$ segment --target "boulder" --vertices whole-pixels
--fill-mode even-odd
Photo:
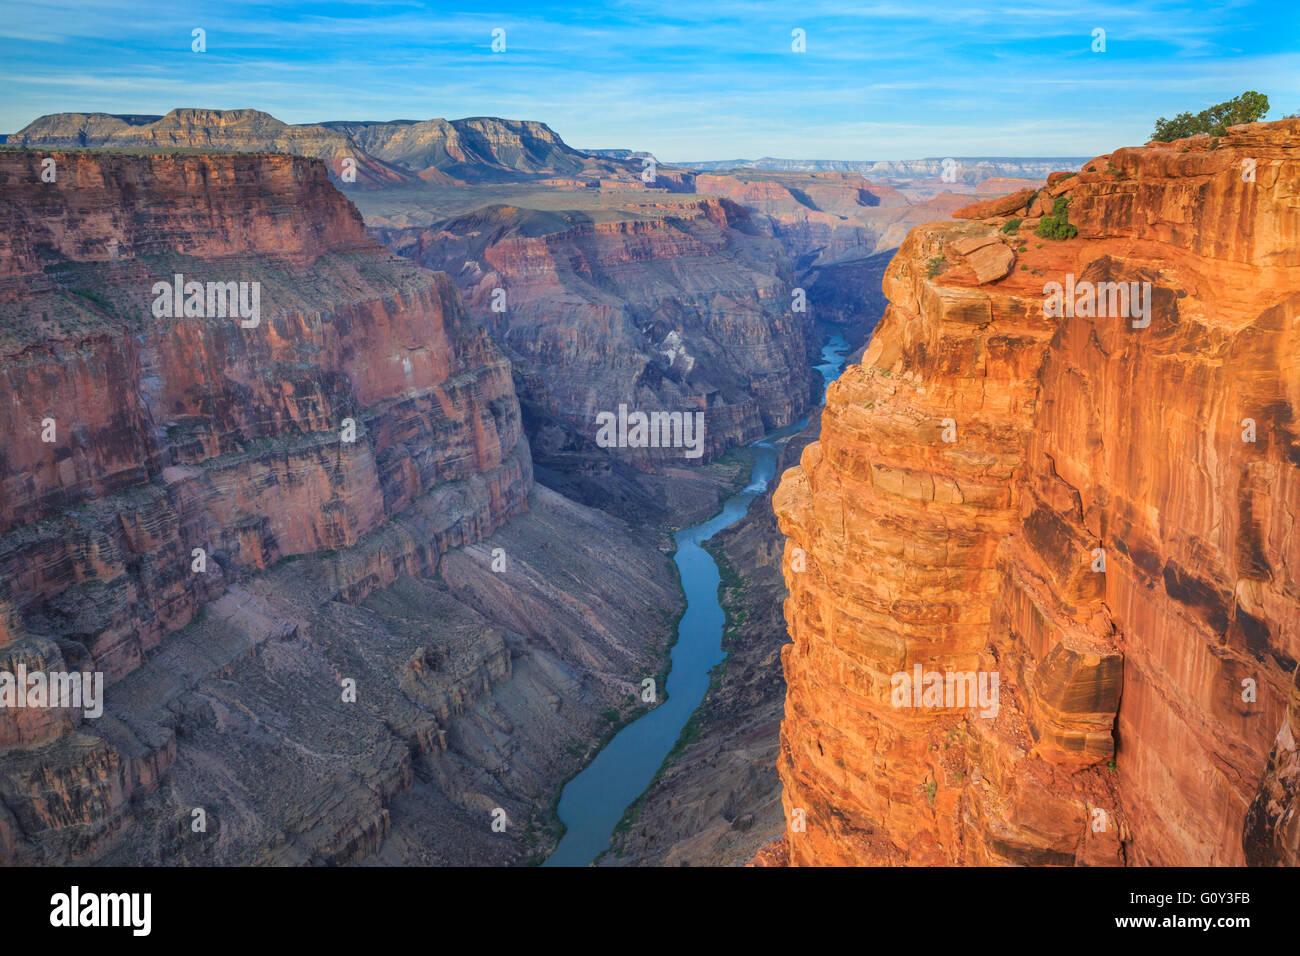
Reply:
[[[1015,255],[1011,248],[1000,242],[982,246],[967,257],[967,261],[974,271],[980,285],[999,280],[1009,274],[1015,262]]]
[[[970,204],[955,210],[952,217],[960,219],[986,219],[998,216],[1012,215],[1023,210],[1035,193],[1034,189],[1023,189],[1011,194],[995,199]]]
[[[1038,192],[1029,205],[1028,215],[1031,217],[1040,217],[1051,213],[1052,209],[1052,196],[1046,189]]]
[[[968,256],[977,249],[993,244],[998,243],[998,239],[994,234],[980,236],[964,237],[952,243],[951,248],[962,256]]]
[[[1074,189],[1080,181],[1078,176],[1072,176],[1049,187],[1047,191],[1053,198]]]

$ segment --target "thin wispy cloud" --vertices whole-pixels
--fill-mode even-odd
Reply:
[[[842,159],[888,159],[943,154],[1091,155],[1147,139],[1155,117],[1198,109],[1254,88],[1271,95],[1275,116],[1300,109],[1300,57],[1293,48],[1300,21],[1296,5],[1275,0],[1234,0],[1213,5],[1154,0],[1131,3],[1083,2],[1064,9],[1055,1],[983,7],[962,3],[720,2],[649,4],[636,0],[575,7],[558,3],[419,4],[414,2],[165,4],[149,0],[46,0],[37,19],[28,5],[0,1],[0,79],[9,94],[0,106],[0,131],[16,131],[40,114],[57,111],[159,113],[179,105],[260,108],[288,122],[495,115],[542,120],[575,145],[648,148],[667,161],[766,155]],[[192,29],[207,30],[207,52],[190,52]],[[494,28],[506,30],[506,53],[490,50]],[[806,35],[806,53],[792,52],[790,35],[798,28]],[[1105,30],[1106,52],[1093,52],[1093,30]]]

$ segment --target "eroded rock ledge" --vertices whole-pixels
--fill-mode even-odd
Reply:
[[[829,390],[821,438],[783,478],[773,503],[786,535],[787,618],[793,640],[782,655],[788,684],[780,763],[788,828],[781,851],[765,857],[807,864],[1295,864],[1298,859],[1295,672],[1300,652],[1300,542],[1292,527],[1300,502],[1300,445],[1294,417],[1300,394],[1300,120],[1231,128],[1227,136],[1116,150],[1072,176],[1056,174],[1045,191],[964,213],[983,217],[913,229],[885,276],[889,308],[865,356]],[[995,718],[960,707],[892,707],[891,676],[918,666],[926,671],[999,673],[1001,703]],[[1044,314],[1045,285],[1078,281],[1150,284],[1150,315]],[[958,250],[991,235],[1015,252],[1015,267],[1002,278],[983,278]],[[1063,195],[1078,237],[1056,242],[1035,236],[1032,226]]]

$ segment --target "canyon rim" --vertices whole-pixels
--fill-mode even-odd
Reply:
[[[1263,0],[1213,10],[1152,0],[1124,8],[804,5],[593,6],[225,3],[209,10],[58,0],[38,19],[0,0],[0,70],[12,91],[0,133],[0,862],[22,923],[184,940],[185,897],[222,900],[197,925],[222,924],[235,869],[251,915],[321,912],[297,944],[337,923],[443,909],[521,934],[572,904],[612,920],[651,868],[682,868],[751,904],[754,892],[958,924],[1020,899],[1026,933],[1076,920],[1081,938],[1155,927],[1232,934],[1276,923],[1290,895],[1275,882],[1300,856],[1300,153],[1300,58],[1284,39],[1300,12]]]

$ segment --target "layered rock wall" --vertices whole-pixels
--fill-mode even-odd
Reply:
[[[1295,426],[1300,300],[1300,122],[1235,127],[1225,136],[1119,150],[983,219],[918,227],[908,236],[885,277],[890,306],[863,360],[830,388],[820,439],[784,477],[773,504],[786,535],[787,617],[794,642],[783,652],[788,688],[780,764],[788,826],[784,849],[792,863],[1294,864],[1300,856],[1296,839],[1295,674],[1300,652],[1300,544],[1291,526],[1300,502],[1300,447]],[[957,698],[896,692],[920,668],[920,674],[998,676],[994,707],[970,707]],[[1035,235],[1034,228],[1062,195],[1078,236],[1058,242]],[[1090,308],[1079,296],[1086,283],[1138,283],[1126,310],[1114,285]],[[978,256],[991,237],[1011,262],[990,279]],[[1068,311],[1050,306],[1054,282],[1074,291]],[[1025,220],[1000,233],[1012,213]]]
[[[311,584],[318,601],[357,605],[405,576],[429,577],[446,551],[478,542],[527,509],[533,472],[508,365],[466,313],[450,280],[415,267],[369,238],[355,209],[331,185],[323,163],[292,156],[163,156],[13,151],[0,154],[0,209],[9,227],[0,259],[0,424],[6,436],[0,481],[0,670],[102,672],[113,718],[85,719],[78,709],[6,709],[0,720],[5,773],[0,774],[0,855],[28,859],[41,852],[97,855],[130,820],[129,800],[156,787],[178,752],[176,729],[142,732],[146,715],[267,642],[296,636],[295,617],[259,611],[247,588],[252,576],[297,555],[319,556]],[[133,695],[131,675],[158,655],[172,664],[155,692]],[[252,309],[235,315],[208,290],[227,284]],[[182,308],[154,285],[170,286],[181,276]]]
[[[17,610],[90,646],[99,666],[120,677],[166,632],[184,624],[230,573],[264,567],[285,556],[352,545],[441,483],[475,480],[492,490],[480,523],[489,530],[523,507],[531,476],[507,364],[465,314],[449,281],[414,268],[369,239],[355,210],[329,184],[322,165],[290,157],[223,156],[172,158],[13,153],[4,156],[0,200],[14,228],[12,256],[5,257],[4,406],[0,418],[11,439],[0,477],[0,566]],[[258,321],[215,315],[159,317],[154,284],[174,285],[178,273],[187,282],[258,285]],[[56,183],[41,183],[40,160],[53,157],[62,175]],[[190,573],[194,547],[213,557],[209,571]]]

